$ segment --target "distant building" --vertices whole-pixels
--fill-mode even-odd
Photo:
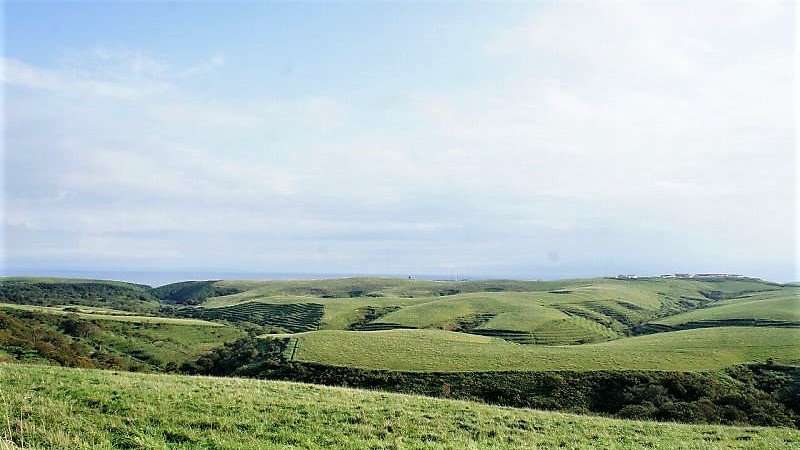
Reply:
[[[739,274],[717,273],[700,273],[696,274],[682,273],[677,273],[673,274],[668,274],[660,275],[660,278],[668,278],[691,279],[717,279],[721,278],[728,279],[743,279],[748,277]]]
[[[695,278],[729,278],[733,279],[744,278],[743,276],[738,274],[716,273],[699,273],[694,275]]]
[[[618,279],[638,279],[638,275],[621,275],[623,274],[615,276]]]

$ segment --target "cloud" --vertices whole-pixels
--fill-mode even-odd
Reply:
[[[324,131],[329,131],[339,127],[347,120],[347,111],[340,103],[331,99],[316,97],[302,102],[299,116],[305,123]]]
[[[196,66],[185,69],[179,74],[182,76],[194,76],[200,74],[207,74],[213,72],[222,67],[225,63],[225,55],[222,53],[217,53],[206,61]]]
[[[41,69],[10,58],[2,58],[3,72],[3,82],[8,85],[51,91],[55,93],[75,97],[95,97],[128,100],[164,94],[172,91],[172,86],[165,81],[154,79],[124,79],[120,78],[106,79],[86,77],[86,74]]]
[[[73,51],[65,53],[59,60],[59,67],[55,69],[43,69],[25,63],[13,58],[0,58],[3,68],[2,81],[8,85],[47,90],[62,94],[79,97],[96,97],[123,100],[130,100],[174,94],[177,89],[173,82],[178,79],[195,77],[213,72],[223,66],[225,61],[225,54],[218,53],[198,65],[182,69],[176,69],[162,63],[140,51],[113,49],[99,46],[87,51]]]

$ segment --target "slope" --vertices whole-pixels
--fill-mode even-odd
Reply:
[[[476,340],[468,334],[433,330],[397,330],[368,332],[320,331],[291,335],[297,339],[296,361],[372,369],[419,371],[557,370],[668,370],[683,371],[719,369],[736,364],[772,360],[787,364],[800,364],[800,329],[792,329],[761,327],[723,327],[680,331],[633,337],[594,344],[563,346],[534,346],[513,344],[499,339]]]
[[[0,448],[43,448],[108,449],[112,448],[333,449],[377,448],[442,450],[472,448],[505,449],[539,448],[608,449],[650,448],[655,449],[695,448],[790,449],[800,445],[800,432],[793,429],[696,425],[629,421],[489,406],[485,404],[281,382],[125,373],[90,370],[0,365],[0,386],[2,390]]]

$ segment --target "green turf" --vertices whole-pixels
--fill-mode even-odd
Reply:
[[[750,362],[763,362],[769,359],[788,364],[800,364],[800,329],[740,327],[724,327],[680,331],[628,338],[603,343],[572,346],[535,346],[515,344],[500,340],[478,340],[467,334],[433,330],[398,330],[370,332],[320,331],[295,335],[299,341],[295,359],[301,361],[375,369],[421,371],[555,370],[669,370],[684,371],[720,369],[731,365]]]
[[[271,381],[155,375],[0,364],[0,448],[114,449],[119,448],[165,449],[430,449],[520,449],[524,448],[621,449],[713,449],[730,448],[787,450],[800,446],[800,432],[788,428],[736,427],[629,421],[491,406],[475,403]]]

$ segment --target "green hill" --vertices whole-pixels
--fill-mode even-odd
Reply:
[[[431,281],[388,278],[352,278],[321,280],[268,281],[188,281],[154,288],[126,283],[89,280],[28,278],[4,278],[0,283],[0,303],[52,306],[77,305],[128,311],[141,314],[197,318],[258,326],[266,330],[297,332],[312,330],[359,330],[363,331],[408,328],[452,330],[501,338],[516,343],[548,345],[577,344],[607,341],[634,334],[674,329],[678,324],[673,317],[691,311],[698,316],[687,316],[687,323],[706,320],[705,309],[711,306],[734,304],[740,299],[774,299],[770,302],[752,303],[756,309],[765,308],[763,320],[771,320],[769,308],[791,310],[790,298],[798,289],[752,279],[718,280],[648,278],[625,280],[603,278],[549,281],[484,280],[480,281]],[[742,324],[721,320],[719,326]]]
[[[298,340],[294,360],[330,365],[378,369],[413,371],[557,370],[670,370],[685,371],[718,369],[736,364],[773,360],[781,363],[800,365],[800,329],[757,327],[722,327],[680,331],[633,337],[594,344],[562,346],[536,346],[515,344],[503,340],[452,332],[433,330],[398,330],[367,332],[354,332],[331,330],[290,335]]]
[[[621,418],[797,426],[796,409],[800,330],[796,323],[797,288],[749,279],[588,279],[545,282],[500,280],[476,281],[422,281],[380,278],[286,281],[190,281],[155,288],[125,283],[88,280],[7,278],[0,281],[0,362],[21,362],[130,370],[247,376],[353,386],[575,412],[611,414]],[[139,441],[114,441],[117,447],[160,446],[162,433]],[[209,446],[206,436],[180,430],[195,447]],[[115,430],[108,439],[119,439]]]
[[[143,313],[156,313],[160,307],[159,301],[150,294],[152,289],[148,286],[114,281],[56,278],[0,277],[0,303],[24,304],[45,306],[68,305],[79,305],[110,308]]]
[[[0,364],[0,385],[4,399],[0,404],[0,448],[61,448],[84,449],[136,448],[301,449],[461,449],[468,448],[507,449],[538,448],[609,449],[739,448],[744,449],[788,449],[800,446],[800,433],[795,429],[698,425],[631,421],[499,407],[459,401],[271,381],[141,374]]]
[[[41,306],[0,304],[0,362],[33,362],[78,367],[92,367],[159,371],[196,358],[212,349],[245,336],[246,332],[238,328],[195,319],[184,319],[169,317],[141,316],[126,312],[86,307],[45,307]]]
[[[234,294],[210,297],[200,304],[201,309],[209,309],[196,317],[211,317],[224,314],[231,320],[245,320],[246,311],[262,308],[246,304],[273,304],[295,309],[321,306],[322,314],[287,320],[284,328],[280,318],[262,323],[292,331],[314,329],[367,331],[407,328],[454,330],[502,338],[516,343],[554,345],[590,343],[611,340],[640,332],[653,332],[640,328],[643,324],[740,297],[772,293],[782,293],[790,288],[754,279],[718,280],[645,278],[636,280],[598,279],[565,280],[548,282],[499,280],[477,281],[422,281],[374,278],[349,278],[348,279],[256,282],[229,281],[213,282],[213,289],[238,291]]]
[[[800,288],[793,287],[775,291],[762,292],[748,295],[730,300],[721,301],[709,307],[667,317],[653,321],[653,324],[665,326],[676,329],[701,327],[722,326],[729,324],[742,324],[773,326],[800,327]]]

